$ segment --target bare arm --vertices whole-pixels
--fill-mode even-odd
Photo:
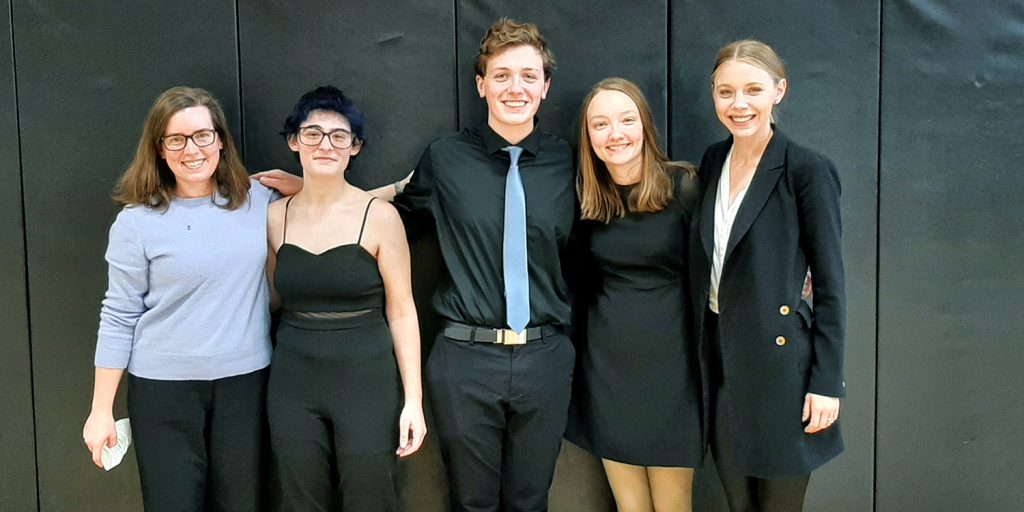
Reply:
[[[102,368],[97,367],[95,371],[95,380],[91,411],[83,429],[83,439],[88,449],[91,453],[93,462],[99,467],[103,467],[101,456],[103,446],[112,447],[117,443],[117,437],[112,409],[117,390],[124,371],[120,369]]]
[[[387,184],[377,188],[366,191],[369,193],[379,198],[390,202],[393,201],[396,196],[401,193],[412,178],[415,171],[414,170],[397,182]]]
[[[276,311],[280,306],[280,298],[274,285],[274,277],[276,268],[277,252],[283,243],[283,235],[285,206],[286,198],[273,202],[268,209],[267,230],[267,244],[268,242],[267,254],[266,275],[270,292],[270,311]]]
[[[395,209],[389,204],[374,204],[371,211],[374,222],[373,232],[378,240],[376,255],[385,290],[385,311],[392,335],[395,353],[402,379],[405,401],[400,418],[399,444],[396,454],[401,457],[412,455],[420,448],[426,433],[426,428],[422,405],[422,392],[420,342],[417,314],[412,294],[409,250],[402,222]]]
[[[254,174],[249,178],[258,181],[266,187],[277,190],[282,196],[292,196],[302,190],[303,186],[303,182],[302,178],[280,169],[274,169]]]

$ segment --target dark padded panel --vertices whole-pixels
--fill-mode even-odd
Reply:
[[[754,37],[772,45],[789,66],[789,95],[780,109],[779,128],[797,141],[830,157],[838,168],[843,186],[844,251],[847,278],[848,328],[846,363],[848,394],[842,409],[846,453],[813,475],[807,498],[807,510],[868,510],[872,505],[874,434],[876,215],[879,7],[860,2],[830,3],[811,2],[755,3],[732,0],[725,2],[678,0],[672,3],[671,90],[672,156],[698,163],[707,145],[728,135],[715,116],[710,90],[710,75],[718,49],[733,40]],[[700,477],[696,510],[722,510],[717,479]]]
[[[1024,486],[1020,485],[1024,443],[1024,409],[1021,398],[1024,357],[1020,334],[1024,329],[1024,284],[1023,177],[1019,161],[1024,152],[1019,119],[1024,68],[1020,42],[1024,39],[1024,9],[1019,1],[1004,0],[977,5],[958,2],[883,2],[883,30],[880,211],[878,434],[877,504],[879,510],[1024,510]]]
[[[645,0],[623,4],[604,4],[592,7],[586,4],[550,2],[532,0],[512,3],[498,3],[458,2],[458,44],[459,124],[464,127],[486,121],[486,105],[477,92],[474,67],[480,41],[490,26],[504,15],[521,22],[529,21],[537,24],[555,55],[557,63],[548,95],[538,112],[544,129],[573,142],[577,140],[577,122],[582,99],[595,83],[606,77],[619,76],[632,80],[640,86],[651,105],[657,128],[664,138],[666,128],[667,44],[666,4],[665,0]]]
[[[78,4],[49,0],[14,2],[14,22],[21,122],[22,160],[25,191],[37,427],[41,510],[142,510],[133,450],[122,466],[107,474],[93,466],[81,440],[82,424],[89,411],[92,389],[92,364],[99,307],[106,285],[105,251],[108,227],[118,209],[109,200],[112,186],[131,158],[147,110],[158,94],[172,85],[187,84],[208,88],[223,101],[234,128],[238,129],[238,80],[234,6],[229,3],[186,2],[133,4],[130,9],[115,1]]]
[[[0,1],[0,182],[5,183],[0,189],[0,230],[4,235],[3,248],[0,252],[0,308],[0,372],[0,410],[4,411],[4,418],[0,423],[0,473],[0,495],[5,509],[24,511],[37,511],[35,444],[32,403],[32,389],[28,318],[25,283],[25,259],[17,114],[10,2]]]
[[[320,85],[333,84],[350,96],[366,118],[367,144],[352,165],[351,183],[368,188],[395,181],[411,172],[428,141],[456,128],[455,88],[451,78],[454,68],[454,14],[452,2],[435,0],[427,2],[382,3],[371,6],[349,2],[313,3],[239,3],[239,13],[244,112],[246,128],[246,162],[252,172],[280,166],[296,173],[300,170],[296,158],[278,134],[292,108],[303,93]]]

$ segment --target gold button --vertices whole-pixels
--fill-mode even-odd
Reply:
[[[787,340],[784,336],[778,336],[775,340],[776,345],[781,347],[785,345]]]
[[[787,316],[790,312],[791,310],[789,306],[787,305],[781,305],[779,309],[779,313],[783,316]]]

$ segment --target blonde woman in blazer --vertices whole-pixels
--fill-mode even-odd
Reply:
[[[706,150],[699,170],[705,189],[694,222],[690,251],[693,304],[701,331],[701,361],[705,382],[711,448],[732,511],[801,511],[809,474],[844,450],[839,427],[839,399],[844,396],[845,292],[841,245],[840,184],[834,165],[826,158],[791,141],[772,124],[773,109],[784,99],[788,85],[782,62],[770,47],[757,41],[748,40],[731,43],[720,51],[712,77],[716,114],[732,136]],[[804,298],[802,292],[808,271],[813,275],[811,296]]]

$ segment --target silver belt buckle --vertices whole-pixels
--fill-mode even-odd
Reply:
[[[496,335],[497,333],[496,343],[504,345],[525,345],[527,341],[526,329],[520,332],[517,332],[510,329],[497,329]]]

